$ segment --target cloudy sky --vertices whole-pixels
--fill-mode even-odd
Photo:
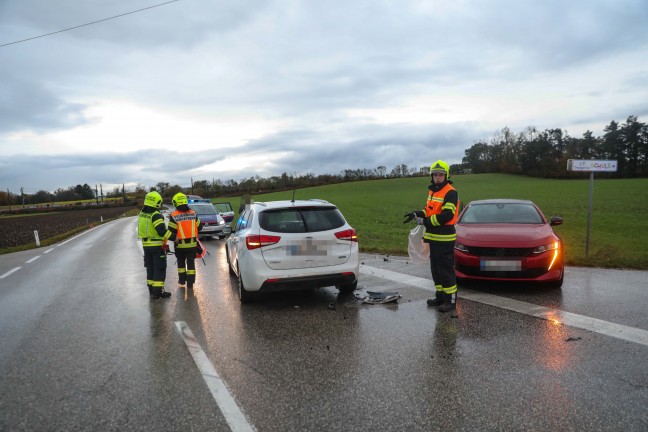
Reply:
[[[120,184],[152,186],[161,181],[189,187],[190,179],[211,181],[290,174],[337,174],[346,169],[427,165],[438,158],[457,164],[476,140],[490,138],[505,126],[518,133],[528,127],[561,128],[576,137],[589,130],[599,137],[610,120],[623,122],[630,114],[648,122],[648,3],[644,0],[229,0],[151,0],[0,0],[0,190],[31,193],[83,184],[102,184],[105,192]]]

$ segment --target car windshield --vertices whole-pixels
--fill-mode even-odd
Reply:
[[[291,208],[271,210],[261,212],[259,216],[259,223],[262,228],[267,231],[283,233],[296,233],[326,231],[342,227],[346,222],[336,207],[310,207],[308,208]]]
[[[543,221],[537,209],[531,204],[516,203],[485,203],[483,204],[474,204],[467,207],[459,222],[465,224],[496,223],[541,224]]]
[[[214,215],[218,214],[215,208],[211,205],[191,205],[190,203],[189,207],[196,212],[197,215]]]

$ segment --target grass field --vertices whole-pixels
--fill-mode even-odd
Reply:
[[[564,240],[567,265],[641,269],[648,270],[648,179],[629,179],[613,180],[595,177],[589,247],[589,256],[585,256],[588,216],[590,180],[557,180],[498,174],[474,174],[452,176],[462,204],[473,200],[491,198],[512,198],[533,200],[547,216],[562,216],[566,222],[554,229]],[[295,190],[295,199],[318,198],[328,200],[339,207],[351,225],[358,231],[361,251],[407,255],[407,235],[412,225],[402,223],[404,212],[422,208],[426,204],[428,177],[376,180],[339,184]],[[292,191],[252,196],[255,201],[266,201],[292,198]],[[229,201],[236,212],[241,202],[240,197],[215,199],[211,201]]]

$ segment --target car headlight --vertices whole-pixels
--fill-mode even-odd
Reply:
[[[538,246],[534,249],[533,253],[536,254],[544,253],[545,252],[559,249],[559,241],[557,241],[544,245]]]
[[[455,249],[456,249],[462,252],[466,253],[470,252],[469,251],[468,247],[460,243],[455,243]]]

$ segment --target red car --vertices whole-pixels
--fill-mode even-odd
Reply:
[[[551,227],[563,224],[563,218],[555,216],[548,220],[533,202],[526,200],[504,199],[474,200],[461,212],[456,225],[457,237],[455,245],[455,267],[456,275],[459,280],[524,281],[543,282],[558,288],[562,286],[564,274],[563,247],[561,240]]]

